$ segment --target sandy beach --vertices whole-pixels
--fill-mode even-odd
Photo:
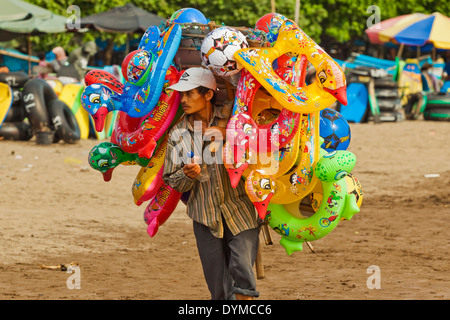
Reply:
[[[182,203],[152,239],[148,236],[143,216],[146,204],[135,206],[130,188],[139,170],[138,166],[120,166],[116,168],[110,182],[104,182],[101,174],[89,167],[87,160],[90,149],[102,141],[89,139],[72,145],[61,142],[47,146],[37,145],[34,140],[24,142],[0,141],[0,300],[24,300],[77,299],[100,300],[111,299],[208,300],[209,294],[203,276],[190,220]],[[344,221],[329,235],[312,243],[314,253],[306,245],[303,251],[288,255],[279,243],[280,236],[270,229],[274,244],[267,246],[261,236],[261,249],[264,278],[256,280],[261,300],[310,300],[315,299],[336,300],[355,300],[450,299],[450,241],[446,219],[450,216],[450,124],[446,122],[420,121],[351,124],[352,137],[348,150],[355,153],[357,161],[353,174],[362,184],[364,195],[361,211],[349,221]],[[56,266],[76,262],[79,267],[80,289],[68,289],[67,280],[73,274],[59,270],[41,269],[40,265]],[[369,266],[378,266],[380,273],[380,289],[368,288]]]

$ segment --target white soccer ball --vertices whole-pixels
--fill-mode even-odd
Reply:
[[[238,63],[234,57],[234,53],[239,50],[244,48],[248,48],[248,44],[244,35],[239,31],[229,27],[221,27],[216,29],[215,29],[208,34],[203,41],[201,47],[201,55],[202,65],[208,68],[215,74],[219,76],[230,76],[239,72],[243,67]]]

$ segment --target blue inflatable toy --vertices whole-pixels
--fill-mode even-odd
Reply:
[[[320,146],[328,152],[339,150],[345,150],[348,148],[351,138],[351,132],[350,127],[348,123],[342,115],[338,112],[329,108],[325,108],[320,113],[320,122],[319,135],[324,139],[324,143]]]
[[[160,98],[164,83],[165,76],[169,67],[172,62],[180,44],[182,34],[180,25],[173,24],[160,34],[157,27],[152,27],[145,34],[134,57],[129,62],[131,70],[135,69],[135,78],[131,81],[126,81],[122,92],[115,92],[103,84],[95,83],[88,86],[84,89],[81,99],[82,104],[91,116],[100,118],[102,122],[108,112],[119,110],[127,113],[130,117],[137,118],[144,117],[152,111]],[[140,61],[142,62],[142,69],[138,68]],[[96,115],[99,111],[101,115]]]
[[[195,23],[206,24],[209,22],[208,21],[202,12],[194,8],[182,8],[184,9],[180,9],[173,13],[169,20],[170,23]]]

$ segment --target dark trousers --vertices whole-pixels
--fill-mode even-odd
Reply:
[[[259,228],[252,229],[244,231],[234,236],[224,222],[224,238],[218,238],[213,235],[208,227],[194,221],[193,226],[195,237],[196,237],[198,250],[203,269],[204,275],[212,300],[230,300],[235,299],[235,293],[255,297],[259,297],[259,292],[256,291],[256,282],[253,270],[253,266],[256,258],[259,242]]]

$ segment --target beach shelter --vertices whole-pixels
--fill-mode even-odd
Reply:
[[[400,54],[404,45],[420,47],[428,43],[432,43],[434,48],[450,50],[450,39],[449,35],[450,25],[450,18],[438,12],[431,14],[415,13],[388,19],[372,26],[365,31],[369,38],[370,42],[377,44],[389,42],[397,43],[401,45],[399,52]]]
[[[384,42],[380,40],[379,35],[380,32],[393,26],[406,18],[411,15],[401,15],[403,16],[399,16],[385,20],[382,21],[372,26],[365,30],[366,35],[368,36],[369,40],[372,44],[383,44]]]
[[[30,36],[48,33],[58,33],[66,31],[66,24],[67,18],[63,16],[57,15],[48,10],[21,0],[1,0],[0,5],[0,41],[7,41],[26,34],[28,43],[28,68],[31,73],[31,45]],[[2,54],[8,54],[8,52],[2,50]]]
[[[0,21],[0,41],[7,41],[24,34],[31,35],[37,35],[47,33],[57,33],[66,31],[66,24],[67,18],[63,16],[57,15],[48,10],[21,0],[1,0]]]
[[[130,3],[129,3],[124,6],[114,8],[104,12],[81,18],[80,24],[82,28],[88,28],[106,32],[120,32],[124,33],[145,32],[149,27],[154,25],[159,26],[165,19],[138,7]]]
[[[81,18],[80,23],[80,28],[116,33],[127,33],[126,52],[127,54],[129,52],[130,42],[130,35],[133,33],[143,33],[151,26],[159,26],[165,19],[138,7],[130,3],[123,6],[117,7],[100,13]]]

